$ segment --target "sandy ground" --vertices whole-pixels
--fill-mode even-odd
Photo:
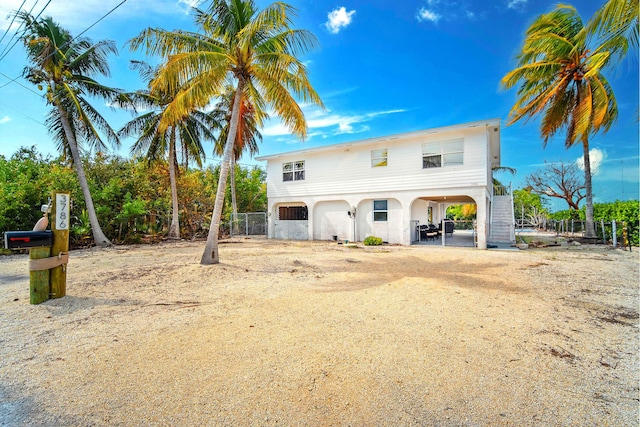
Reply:
[[[263,426],[485,426],[631,426],[639,424],[639,253],[600,247],[549,248],[520,251],[486,251],[462,248],[418,247],[350,248],[327,242],[287,242],[240,240],[220,245],[221,265],[199,265],[203,242],[117,247],[72,252],[68,270],[67,297],[30,306],[26,255],[0,257],[0,426],[197,426],[240,425]]]

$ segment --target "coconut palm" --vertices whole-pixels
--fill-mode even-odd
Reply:
[[[639,0],[608,0],[594,15],[587,25],[591,34],[599,38],[604,49],[610,51],[620,58],[625,57],[630,47],[635,54],[637,53],[639,34]]]
[[[541,134],[544,146],[559,130],[566,130],[565,145],[568,148],[578,143],[582,144],[586,191],[586,237],[595,237],[592,187],[589,154],[589,138],[592,133],[608,131],[617,117],[618,111],[613,91],[601,71],[611,57],[611,52],[591,43],[588,32],[575,8],[565,5],[558,5],[552,12],[539,16],[527,30],[523,48],[519,56],[518,67],[503,77],[502,84],[507,90],[519,84],[518,97],[510,112],[509,125],[523,119],[527,121],[535,117],[541,117]]]
[[[97,75],[108,77],[110,73],[107,58],[110,53],[117,54],[117,49],[113,41],[104,40],[96,43],[85,37],[74,38],[67,30],[62,28],[49,17],[36,19],[26,12],[17,12],[17,18],[24,26],[24,32],[21,38],[26,49],[30,65],[25,68],[23,74],[28,81],[37,85],[39,89],[46,88],[46,103],[52,107],[47,116],[46,124],[58,145],[58,149],[66,156],[71,156],[84,197],[94,240],[97,245],[105,246],[111,243],[104,234],[99,224],[82,161],[81,153],[84,149],[103,151],[106,147],[99,133],[100,130],[113,145],[118,145],[119,141],[117,135],[104,118],[87,100],[87,96],[100,97],[111,101],[120,94],[117,90],[101,85],[92,78]]]
[[[181,87],[181,92],[168,107],[162,125],[166,126],[172,120],[182,117],[195,108],[200,108],[222,93],[226,79],[229,75],[235,83],[235,95],[228,134],[222,159],[214,209],[206,245],[201,260],[201,264],[219,263],[218,235],[230,163],[241,112],[242,98],[244,93],[256,109],[262,111],[272,110],[292,132],[301,138],[306,136],[307,127],[303,112],[296,99],[322,106],[322,102],[309,81],[306,68],[297,56],[315,46],[317,39],[308,31],[291,29],[291,18],[295,9],[284,3],[276,2],[258,12],[254,0],[212,0],[207,10],[195,9],[195,22],[201,32],[167,31],[160,29],[148,29],[132,40],[132,47],[146,47],[147,53],[168,57],[168,61],[161,69],[159,78],[154,82],[156,86]]]
[[[160,123],[167,108],[175,95],[167,92],[146,90],[127,95],[131,104],[151,109],[146,113],[142,114],[125,124],[118,134],[125,137],[138,136],[131,148],[131,155],[144,154],[149,162],[162,159],[168,156],[168,162],[172,202],[172,219],[168,235],[168,239],[180,239],[179,212],[176,175],[178,171],[178,166],[176,150],[178,141],[182,148],[184,160],[191,158],[201,167],[203,160],[206,156],[201,142],[206,139],[215,141],[213,130],[219,127],[219,124],[211,114],[196,110],[165,128],[161,130]],[[150,83],[157,75],[158,70],[143,62],[133,61],[132,66],[139,71],[143,79]]]
[[[242,154],[246,151],[252,156],[258,153],[259,149],[257,140],[262,140],[262,136],[258,129],[267,117],[264,112],[256,110],[244,95],[242,102],[234,145],[233,151],[230,162],[230,168],[229,177],[231,193],[232,209],[232,224],[235,225],[237,221],[237,204],[235,182],[235,169],[237,161],[241,158]],[[233,106],[233,100],[235,97],[235,91],[233,87],[229,86],[215,107],[212,113],[220,123],[223,123],[219,137],[214,147],[214,153],[219,156],[223,156],[224,152],[224,144],[227,140]]]

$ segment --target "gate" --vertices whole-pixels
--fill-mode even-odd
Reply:
[[[267,235],[267,216],[265,212],[252,212],[250,213],[238,213],[235,221],[232,220],[229,225],[230,235],[233,236],[256,236],[260,235],[265,236]]]

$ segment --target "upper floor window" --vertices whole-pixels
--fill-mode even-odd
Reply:
[[[388,217],[388,200],[374,200],[373,205],[373,220],[377,222],[378,221],[386,222]]]
[[[376,167],[387,166],[387,158],[388,150],[386,149],[381,149],[377,150],[372,150],[371,153],[371,165],[372,167]]]
[[[423,156],[423,168],[432,168],[456,165],[463,165],[464,155],[464,140],[461,139],[431,143],[426,143],[422,145]]]
[[[305,161],[297,161],[291,162],[283,163],[283,181],[296,181],[305,179]]]

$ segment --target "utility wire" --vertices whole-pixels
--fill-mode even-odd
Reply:
[[[24,112],[10,106],[2,102],[0,102],[0,105],[4,106],[4,107],[12,110],[39,124],[43,126],[47,126],[45,124],[38,120],[24,113]]]
[[[0,61],[4,59],[20,40],[19,36],[10,47],[4,49],[0,57]],[[38,19],[46,9],[52,0],[49,0],[35,18]],[[18,33],[23,25],[22,22],[7,44],[7,47]],[[31,8],[28,13],[31,14],[40,0],[36,0],[36,1]],[[14,19],[20,11],[19,9],[14,15]]]
[[[26,2],[26,0],[23,0],[22,4],[20,6],[15,14],[13,14],[13,17],[6,30],[2,37],[0,39],[0,43],[2,43],[2,42],[8,33],[16,19],[17,15],[20,11]]]
[[[93,27],[103,20],[126,2],[128,0],[123,0],[108,12],[95,22],[84,30],[75,37],[59,47],[58,50],[62,49],[75,39],[81,36]],[[0,87],[1,89],[20,78],[20,74],[14,78]],[[45,60],[54,55],[55,51],[46,56]],[[39,17],[44,10],[44,7],[38,16]],[[49,1],[45,7],[46,8],[52,0]],[[6,54],[0,59],[2,60]]]

